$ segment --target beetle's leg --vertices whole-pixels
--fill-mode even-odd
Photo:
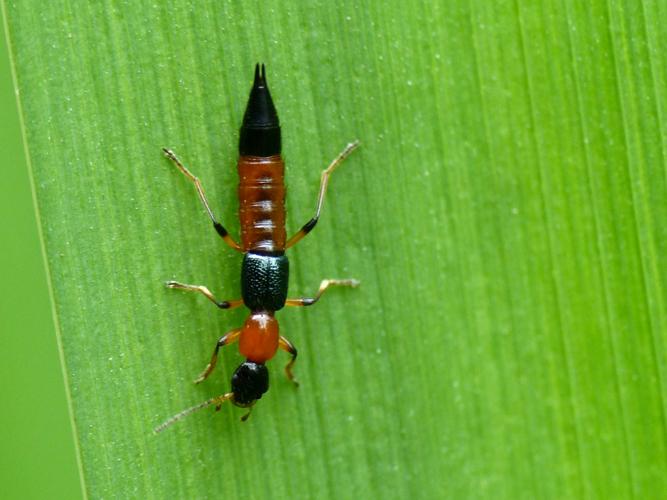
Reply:
[[[194,382],[196,384],[201,382],[207,378],[216,366],[218,355],[219,349],[224,346],[230,344],[234,342],[238,339],[241,329],[239,328],[231,331],[222,336],[217,342],[213,353],[210,361],[205,369],[197,378]]]
[[[317,204],[316,213],[297,233],[290,237],[286,244],[286,248],[293,246],[309,233],[315,226],[319,219],[330,175],[359,145],[359,140],[348,144],[345,148],[322,173],[320,187]]]
[[[324,279],[321,283],[317,293],[316,293],[315,297],[309,298],[287,299],[285,303],[288,306],[310,306],[317,302],[326,290],[331,286],[342,286],[357,287],[361,283],[355,279]]]
[[[293,375],[292,368],[296,360],[298,352],[296,348],[288,339],[281,335],[279,338],[279,347],[283,350],[287,352],[291,355],[291,359],[285,367],[285,371],[287,378],[291,381],[298,387],[299,383]]]
[[[250,417],[254,405],[249,407],[247,413],[243,415],[240,419],[243,423],[244,422]]]
[[[243,304],[243,300],[239,299],[228,301],[219,301],[215,298],[207,287],[202,285],[194,285],[186,284],[175,281],[167,281],[165,284],[168,288],[185,290],[188,291],[192,291],[201,293],[217,306],[222,309],[229,309],[237,307]]]
[[[227,231],[215,217],[210,207],[202,186],[200,180],[195,176],[185,167],[171,150],[163,148],[163,151],[166,157],[172,161],[177,167],[189,180],[193,182],[197,190],[199,197],[207,212],[217,232],[230,247],[238,251],[242,251],[240,245],[229,235]]]

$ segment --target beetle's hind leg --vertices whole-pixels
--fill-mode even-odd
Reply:
[[[164,148],[162,150],[165,156],[175,164],[176,166],[195,186],[200,199],[206,210],[217,232],[227,244],[230,247],[238,251],[242,251],[240,245],[229,235],[227,230],[223,226],[215,217],[211,209],[208,201],[204,192],[203,187],[200,181],[195,175],[190,172],[170,149]]]
[[[315,215],[296,233],[287,241],[286,248],[290,248],[297,243],[309,233],[315,226],[319,219],[327,188],[330,175],[360,144],[358,140],[347,145],[344,149],[321,174],[321,179],[316,210]]]

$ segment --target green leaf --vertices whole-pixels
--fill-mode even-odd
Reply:
[[[92,497],[180,498],[653,497],[667,490],[666,398],[667,272],[661,258],[667,252],[667,177],[665,11],[660,2],[411,2],[222,3],[56,2],[4,2],[25,128],[87,494]],[[219,298],[238,298],[240,259],[215,236],[190,184],[159,154],[162,146],[172,147],[203,182],[216,213],[236,235],[235,148],[254,63],[263,60],[283,127],[290,234],[312,215],[320,172],[350,139],[360,138],[363,146],[333,176],[320,225],[291,253],[291,295],[311,295],[326,276],[360,278],[361,288],[331,290],[313,309],[280,311],[281,331],[298,346],[300,389],[294,390],[282,375],[284,354],[270,364],[272,387],[245,424],[231,405],[193,415],[156,437],[150,430],[173,413],[228,390],[230,374],[241,358],[234,348],[227,348],[213,377],[196,387],[190,383],[207,362],[217,337],[243,323],[244,311],[218,311],[202,297],[164,289],[167,278],[207,285]]]
[[[2,283],[0,290],[0,379],[2,383],[3,408],[0,412],[0,481],[3,498],[29,500],[44,498],[46,483],[50,498],[74,500],[82,496],[63,377],[57,346],[44,265],[22,139],[15,93],[3,25],[0,37],[0,108],[2,112],[0,123],[0,148],[3,165],[0,187],[0,272]]]

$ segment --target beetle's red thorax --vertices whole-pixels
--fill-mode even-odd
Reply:
[[[263,363],[274,357],[279,345],[279,327],[278,322],[272,314],[268,312],[254,312],[246,320],[242,328],[239,341],[239,350],[241,354],[249,360],[256,363]]]

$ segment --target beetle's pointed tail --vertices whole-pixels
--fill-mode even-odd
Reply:
[[[280,126],[276,109],[267,85],[265,65],[258,63],[255,68],[254,80],[248,101],[241,128],[239,151],[241,156],[256,156],[265,157],[280,154],[281,144]]]

